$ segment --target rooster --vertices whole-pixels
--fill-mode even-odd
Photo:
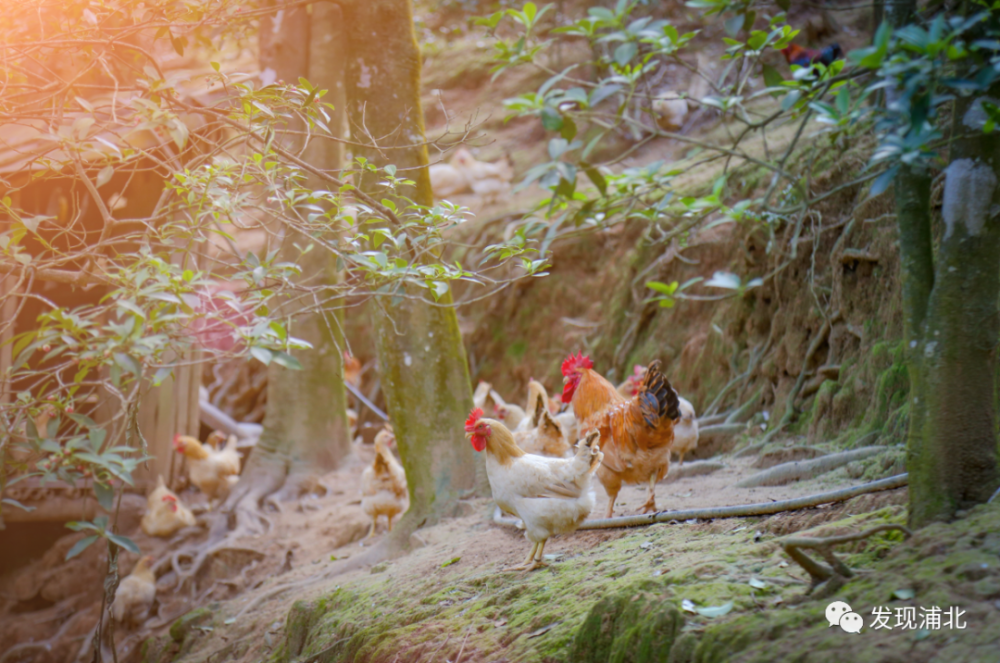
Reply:
[[[188,475],[191,482],[211,500],[223,500],[228,494],[230,486],[230,477],[236,478],[239,474],[241,465],[236,436],[230,436],[223,449],[217,451],[214,447],[225,438],[225,434],[215,430],[204,445],[194,437],[177,434],[173,440],[174,449],[188,459]]]
[[[368,538],[374,536],[379,516],[385,515],[388,523],[388,532],[392,530],[393,518],[408,509],[408,491],[405,472],[388,447],[395,440],[391,427],[387,426],[376,435],[374,443],[375,449],[375,457],[373,463],[363,471],[361,481],[362,509],[372,520]]]
[[[465,424],[465,430],[476,452],[486,452],[486,469],[494,500],[500,509],[521,519],[525,527],[525,536],[533,544],[523,564],[513,569],[530,571],[544,565],[543,552],[547,540],[553,536],[575,531],[593,509],[595,498],[589,479],[601,464],[603,455],[597,442],[600,435],[596,430],[578,443],[573,458],[550,458],[526,453],[518,447],[511,432],[502,422],[482,417],[482,409],[474,408]]]
[[[176,494],[171,491],[165,486],[162,476],[158,476],[157,486],[150,494],[147,499],[147,511],[143,514],[140,524],[142,531],[150,536],[163,537],[169,537],[182,528],[194,526],[196,522],[195,516],[178,498]]]
[[[843,58],[844,54],[839,44],[834,43],[820,50],[805,48],[793,43],[781,51],[789,65],[796,65],[803,68],[820,63],[828,67],[835,61]]]
[[[600,430],[605,459],[597,474],[609,497],[607,517],[612,517],[616,498],[623,483],[649,485],[649,495],[642,512],[655,512],[655,484],[668,473],[671,448],[674,440],[674,423],[680,417],[678,396],[660,370],[659,359],[651,363],[635,396],[630,400],[620,394],[614,386],[594,370],[592,361],[581,353],[571,355],[561,364],[564,381],[563,401],[571,403],[578,419],[581,435],[593,430]]]

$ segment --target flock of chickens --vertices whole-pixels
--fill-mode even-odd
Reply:
[[[594,370],[592,361],[581,353],[569,356],[562,364],[564,387],[560,401],[549,397],[543,384],[529,379],[526,407],[506,402],[488,383],[480,382],[473,396],[475,406],[464,426],[475,451],[486,453],[486,467],[494,500],[500,509],[520,519],[532,546],[525,561],[515,569],[531,570],[543,566],[543,550],[551,536],[573,532],[590,515],[596,502],[590,479],[595,475],[609,496],[606,517],[613,517],[615,502],[623,484],[647,484],[649,493],[642,512],[656,512],[655,487],[668,473],[671,454],[676,452],[680,463],[698,444],[698,428],[693,405],[676,394],[655,360],[648,367],[636,366],[633,374],[617,387]],[[241,464],[235,438],[216,431],[203,443],[191,436],[175,435],[174,449],[186,457],[189,482],[208,497],[210,505],[220,505],[239,476]],[[362,472],[362,510],[372,519],[368,537],[374,536],[379,518],[385,516],[389,532],[394,518],[408,510],[408,492],[405,473],[391,449],[395,440],[390,424],[376,435],[374,461]],[[467,192],[490,198],[509,191],[514,172],[509,158],[500,163],[478,162],[466,148],[459,148],[449,162],[430,167],[433,192],[438,199]],[[149,536],[167,537],[197,522],[193,513],[159,477],[157,486],[149,495],[140,528]],[[111,611],[119,623],[147,613],[155,598],[156,587],[151,558],[143,557],[120,585]],[[684,121],[690,98],[699,96],[694,89],[686,95],[659,95],[652,107],[662,127],[676,130]],[[803,67],[832,64],[844,54],[836,42],[819,51],[793,45],[781,50],[788,64]],[[357,381],[360,364],[347,354],[344,368],[353,384]],[[492,401],[495,418],[484,418],[484,409]]]
[[[204,443],[193,437],[179,434],[174,437],[173,444],[176,451],[185,456],[189,482],[208,497],[210,506],[220,504],[227,496],[230,488],[238,479],[241,468],[236,436],[226,437],[224,433],[217,431],[212,433]],[[156,578],[151,557],[145,555],[137,563],[130,574],[122,580],[117,590],[112,608],[112,616],[118,623],[133,624],[141,622],[150,611],[156,596]],[[154,489],[147,497],[147,506],[140,522],[141,529],[148,536],[166,538],[172,536],[183,528],[196,526],[196,518],[191,509],[182,502],[178,495],[168,488],[160,475]]]
[[[655,485],[667,475],[672,451],[677,453],[680,460],[697,445],[698,433],[694,410],[689,402],[679,397],[661,371],[660,361],[654,361],[646,368],[637,365],[634,374],[617,387],[593,369],[589,356],[571,354],[562,364],[564,387],[560,404],[550,400],[539,382],[530,380],[527,410],[505,403],[483,382],[474,396],[475,406],[464,426],[475,451],[486,452],[486,467],[494,500],[500,509],[522,520],[526,536],[533,545],[524,563],[514,569],[532,570],[543,565],[544,546],[551,536],[573,532],[590,514],[596,502],[590,479],[595,475],[609,496],[606,518],[613,516],[615,503],[623,484],[648,485],[648,498],[641,511],[656,512]],[[487,396],[493,398],[495,418],[485,418],[483,409]]]

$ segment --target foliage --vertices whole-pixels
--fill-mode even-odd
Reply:
[[[342,140],[329,126],[332,108],[322,91],[303,78],[293,84],[236,73],[249,62],[239,59],[268,5],[222,0],[195,3],[161,0],[142,3],[39,0],[10,6],[0,37],[6,47],[2,67],[4,132],[0,137],[0,291],[4,313],[0,326],[10,357],[0,402],[0,492],[22,480],[92,482],[95,497],[106,510],[146,456],[146,444],[134,420],[143,396],[186,363],[214,357],[246,356],[294,369],[299,364],[289,351],[309,345],[295,336],[295,319],[278,311],[311,312],[375,296],[403,297],[415,287],[433,305],[459,280],[497,289],[511,280],[544,273],[545,263],[520,236],[490,248],[480,265],[469,267],[447,259],[447,231],[470,218],[467,210],[451,203],[422,206],[406,197],[413,182],[390,165],[380,169],[360,158],[338,172],[317,169],[299,157],[305,141]],[[330,251],[345,277],[314,284],[302,277],[297,258],[311,251]],[[377,174],[386,195],[376,200],[353,187],[362,172]],[[118,545],[132,547],[104,521],[74,524]],[[249,228],[269,238],[270,250],[242,250],[239,236]],[[306,238],[278,254],[277,245]],[[503,267],[508,277],[487,275]]]
[[[526,236],[537,238],[543,251],[562,233],[583,229],[599,229],[628,219],[648,223],[650,242],[684,241],[691,229],[722,223],[765,223],[771,236],[767,251],[786,250],[774,241],[776,226],[792,222],[799,228],[811,208],[836,191],[814,194],[809,185],[820,153],[844,149],[851,137],[876,129],[879,142],[867,171],[837,191],[874,180],[871,196],[886,188],[900,163],[937,163],[942,136],[936,125],[941,109],[958,95],[986,89],[1000,70],[998,31],[985,13],[966,19],[938,15],[894,33],[882,25],[872,45],[828,65],[790,66],[790,76],[781,75],[781,50],[794,42],[800,31],[787,20],[788,3],[747,0],[691,0],[687,5],[723,19],[728,37],[717,69],[693,66],[698,32],[681,33],[669,20],[651,17],[635,0],[620,0],[612,7],[592,7],[568,25],[546,30],[543,19],[550,6],[539,8],[529,2],[520,10],[508,9],[478,20],[493,36],[514,32],[515,38],[496,40],[497,75],[514,67],[532,66],[550,75],[537,89],[505,101],[510,118],[536,117],[548,134],[548,161],[530,168],[521,186],[535,183],[552,194],[537,206],[550,223],[530,225]],[[694,112],[715,116],[727,129],[732,141],[715,143],[660,128],[653,104],[662,92],[662,73],[667,63],[682,67],[707,82],[708,94],[694,99],[681,94]],[[619,151],[603,161],[594,156],[610,152],[601,148],[622,135],[635,142],[626,155],[663,136],[694,147],[683,168],[660,160],[643,167],[615,168],[623,158]],[[682,173],[723,158],[723,173],[710,192],[684,196],[674,185]],[[588,40],[593,58],[556,70],[549,69],[546,53],[563,36]],[[732,172],[743,163],[770,176],[765,190],[748,199],[731,186]],[[758,157],[750,148],[751,138],[764,139],[789,126],[796,126],[792,140],[779,153]],[[647,285],[660,295],[649,299],[671,307],[675,298],[714,298],[682,293],[683,287],[653,282]],[[768,274],[749,281],[709,279],[701,284],[743,291],[774,275]],[[985,104],[982,130],[993,131],[1000,116],[996,106]],[[873,103],[881,91],[890,93],[892,101],[886,107]]]

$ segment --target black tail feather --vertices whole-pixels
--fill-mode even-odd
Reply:
[[[665,376],[661,372],[661,364],[660,360],[655,360],[648,366],[638,395],[639,399],[640,410],[646,423],[652,428],[656,428],[664,417],[676,421],[680,416],[678,396]]]

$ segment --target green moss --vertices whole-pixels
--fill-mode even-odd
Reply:
[[[175,643],[183,643],[189,638],[196,627],[203,626],[211,623],[213,615],[213,610],[209,607],[202,607],[187,613],[178,618],[171,626],[169,630],[170,636]]]
[[[673,644],[685,622],[684,618],[672,603],[663,601],[665,597],[641,589],[649,583],[643,583],[603,599],[595,604],[577,631],[570,660],[586,663],[641,663],[667,661]]]

